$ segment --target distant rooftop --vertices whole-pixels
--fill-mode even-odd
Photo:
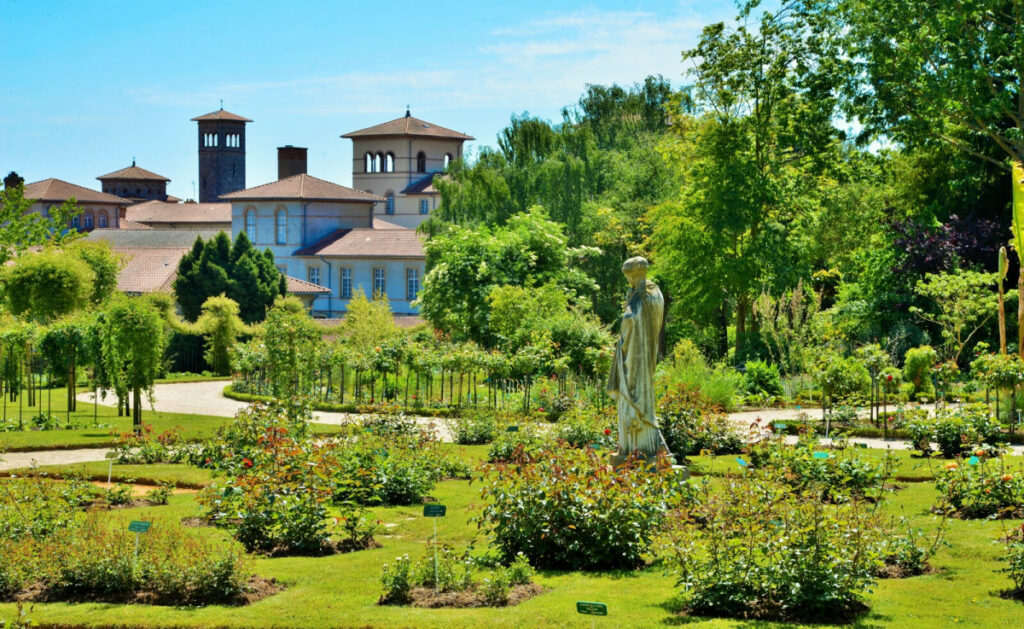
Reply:
[[[110,180],[144,180],[170,182],[168,178],[136,166],[134,160],[131,166],[130,166],[96,178],[101,181]]]
[[[421,239],[415,230],[403,228],[388,229],[355,228],[357,229],[340,229],[317,242],[294,252],[294,256],[328,256],[358,258],[397,258],[401,259],[425,257]]]
[[[299,174],[263,185],[222,195],[220,198],[226,201],[249,200],[304,200],[372,203],[385,201],[383,197],[337,184],[305,174]]]
[[[89,233],[85,238],[89,240],[102,240],[108,242],[114,249],[135,247],[142,248],[165,247],[191,247],[199,236],[205,241],[217,236],[222,231],[217,229],[203,230],[169,229],[96,229]]]
[[[414,136],[468,140],[475,140],[473,137],[411,116],[407,109],[406,115],[397,119],[363,129],[347,133],[340,137],[349,139],[363,137],[388,136]]]
[[[208,121],[221,120],[243,122],[252,122],[252,120],[247,118],[227,111],[222,108],[219,110],[203,115],[192,118],[191,121]]]
[[[50,178],[41,181],[28,184],[24,186],[24,198],[31,200],[53,202],[62,202],[74,197],[79,203],[89,203],[115,205],[121,206],[125,205],[125,199],[112,195],[80,186],[55,178]]]
[[[128,220],[139,223],[231,223],[231,203],[176,203],[156,201],[149,201],[127,207],[126,216]]]

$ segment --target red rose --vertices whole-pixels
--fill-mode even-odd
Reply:
[[[606,428],[604,431],[604,433],[606,436],[611,434],[611,430]]]
[[[893,376],[890,374],[888,375],[887,376],[887,381],[891,382],[893,380]]]
[[[208,466],[211,462],[211,458],[206,458],[205,461],[205,462]]]
[[[243,460],[243,464],[246,468],[250,468],[253,466],[253,462],[249,459],[248,458],[244,458]]]

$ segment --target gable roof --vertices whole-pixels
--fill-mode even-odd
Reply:
[[[41,181],[28,184],[24,186],[24,197],[30,200],[54,202],[63,202],[73,197],[80,203],[102,204],[122,206],[126,205],[126,200],[119,197],[73,184],[56,178],[49,178]]]
[[[361,137],[396,136],[413,136],[467,140],[474,140],[474,137],[413,117],[407,111],[405,116],[383,123],[359,130],[347,133],[340,137],[349,139]]]
[[[286,289],[289,294],[304,295],[326,294],[331,292],[331,290],[320,285],[289,276],[286,276]]]
[[[386,199],[377,195],[343,186],[305,174],[299,174],[263,185],[222,195],[221,199],[229,201],[260,200],[306,200],[372,203],[381,202]]]
[[[388,229],[355,228],[357,229],[340,229],[317,242],[294,252],[294,256],[325,256],[355,258],[425,258],[422,241],[415,230],[402,228]]]
[[[138,223],[210,223],[231,224],[231,203],[175,203],[156,201],[149,201],[130,206],[126,209],[126,219]]]
[[[144,180],[170,182],[168,178],[136,166],[133,161],[133,165],[96,178],[101,181],[112,180]]]
[[[221,109],[213,112],[192,118],[191,121],[206,121],[221,120],[243,122],[247,123],[252,121],[251,119],[229,112],[221,108]]]

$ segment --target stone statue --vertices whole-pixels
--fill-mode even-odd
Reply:
[[[655,411],[654,373],[656,364],[664,309],[664,299],[658,287],[646,278],[648,263],[644,257],[634,257],[625,261],[621,269],[628,279],[631,287],[626,300],[619,338],[615,351],[607,388],[617,403],[618,417],[618,453],[612,455],[612,465],[618,465],[634,452],[648,461],[653,461],[661,453],[671,457],[658,426]]]

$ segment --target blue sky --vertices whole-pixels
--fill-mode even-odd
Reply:
[[[492,144],[513,113],[529,112],[556,121],[562,106],[575,102],[587,83],[632,84],[659,72],[678,86],[682,79],[681,50],[693,45],[704,24],[732,19],[736,9],[731,1],[558,3],[527,0],[505,3],[266,1],[173,2],[2,0],[0,63],[4,75],[0,97],[0,171],[18,170],[29,182],[53,176],[98,190],[97,176],[127,166],[135,156],[139,165],[171,178],[169,193],[190,198],[197,173],[197,133],[191,118],[217,109],[222,98],[225,109],[254,119],[247,132],[247,186],[259,185],[276,179],[276,147],[288,144],[309,147],[309,174],[347,185],[351,183],[351,143],[339,135],[403,115],[407,103],[415,116],[476,136],[469,149]]]

